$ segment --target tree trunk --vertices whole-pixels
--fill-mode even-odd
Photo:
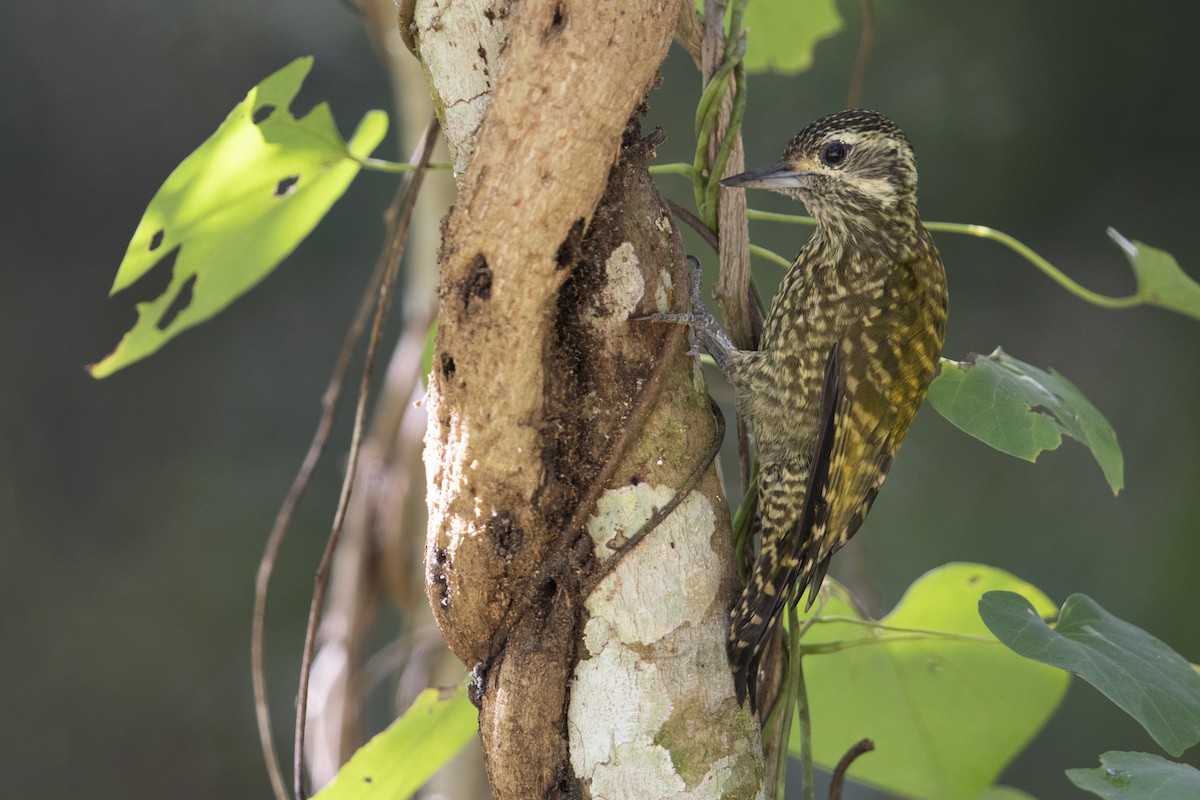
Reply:
[[[674,0],[482,2],[422,0],[401,6],[401,20],[424,64],[459,173],[459,196],[443,227],[438,335],[429,390],[427,590],[441,631],[453,652],[474,669],[485,758],[495,797],[755,797],[761,793],[762,768],[756,723],[735,701],[724,649],[726,611],[736,591],[728,513],[711,455],[718,427],[681,329],[630,318],[685,306],[686,280],[681,241],[645,169],[654,140],[641,138],[634,116],[665,55],[681,6]],[[626,547],[656,511],[676,501],[679,505],[637,545]]]

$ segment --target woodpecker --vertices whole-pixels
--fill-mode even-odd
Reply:
[[[722,186],[770,189],[803,202],[817,225],[786,274],[766,316],[758,351],[738,350],[704,306],[699,291],[699,268],[692,270],[692,313],[658,315],[662,321],[688,324],[733,387],[738,408],[750,425],[757,447],[760,544],[747,587],[731,611],[727,648],[739,703],[748,695],[755,708],[759,661],[788,600],[794,604],[808,591],[806,610],[812,606],[833,555],[858,530],[881,486],[936,371],[944,339],[948,302],[945,275],[939,253],[915,206],[917,177],[913,150],[906,135],[890,120],[877,112],[859,109],[836,113],[813,122],[790,141],[781,161],[725,179]]]

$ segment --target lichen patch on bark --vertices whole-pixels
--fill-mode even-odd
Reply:
[[[576,667],[567,715],[572,766],[587,796],[594,798],[646,797],[679,798],[756,797],[761,778],[757,736],[744,734],[750,722],[748,708],[738,708],[730,695],[731,679],[723,646],[726,615],[719,559],[712,543],[716,520],[713,504],[704,491],[696,490],[616,565],[584,602],[588,613],[580,661]],[[598,562],[616,558],[610,545],[620,545],[675,494],[672,488],[641,481],[604,492],[588,525]]]
[[[568,720],[572,766],[577,776],[589,788],[591,798],[668,797],[685,788],[683,780],[676,774],[670,753],[663,747],[653,743],[653,735],[669,718],[671,704],[655,665],[641,664],[637,654],[615,642],[579,664],[576,671]],[[596,691],[598,682],[602,682],[604,691]]]
[[[603,333],[626,323],[643,298],[646,286],[639,259],[632,242],[623,242],[615,248],[605,262],[605,281],[597,299],[600,307],[596,309],[592,317],[593,326]]]
[[[711,502],[701,493],[694,490],[656,529],[623,558],[619,568],[605,577],[585,603],[594,620],[604,619],[615,637],[624,644],[653,644],[682,624],[696,624],[708,613],[720,590],[720,565],[710,543],[715,517]],[[642,483],[606,491],[597,504],[598,514],[589,519],[588,530],[596,544],[596,556],[601,561],[612,555],[611,543],[620,544],[649,518],[657,507],[665,506],[674,496],[673,488]],[[654,608],[656,613],[646,614],[646,608]]]

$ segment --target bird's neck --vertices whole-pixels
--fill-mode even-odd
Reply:
[[[907,260],[922,251],[928,235],[920,221],[914,201],[906,200],[885,211],[869,209],[828,207],[813,209],[816,225],[813,237],[821,249],[826,251],[837,263],[872,263],[880,260],[893,261]],[[853,257],[857,255],[869,256],[865,259]]]

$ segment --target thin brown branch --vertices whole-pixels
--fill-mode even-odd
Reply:
[[[862,102],[863,89],[872,54],[876,21],[873,0],[861,0],[862,14],[862,27],[859,45],[848,91],[847,108],[858,108]]]
[[[576,507],[568,527],[568,541],[573,540],[575,534],[583,529],[588,518],[623,457],[634,435],[639,432],[643,423],[657,400],[671,361],[670,354],[680,346],[685,330],[677,326],[663,340],[651,374],[634,406],[618,434],[608,459],[589,486],[587,491]],[[676,303],[687,303],[686,283],[678,280],[675,287]]]
[[[581,595],[588,596],[603,579],[651,532],[661,524],[692,491],[700,481],[719,453],[725,435],[725,423],[720,408],[710,396],[709,400],[714,415],[715,427],[712,443],[709,449],[701,458],[692,472],[667,503],[654,511],[650,518],[622,543],[589,580]],[[648,396],[648,392],[642,396]]]
[[[847,772],[853,762],[860,756],[868,752],[873,751],[875,747],[873,741],[869,739],[862,739],[848,750],[839,761],[833,772],[829,793],[829,800],[840,800],[842,789],[844,785]]]
[[[717,234],[707,227],[702,220],[686,208],[672,200],[664,197],[665,202],[672,214],[685,223],[701,236],[714,252],[719,252],[719,243]]]
[[[618,434],[614,445],[603,467],[590,484],[584,496],[577,505],[567,528],[569,541],[573,540],[576,534],[584,529],[588,518],[623,457],[634,435],[638,433],[660,393],[671,360],[670,353],[679,348],[684,330],[678,327],[665,337],[652,372],[635,405]]]
[[[760,326],[753,308],[750,274],[749,236],[744,192],[726,189],[718,191],[717,231],[719,240],[719,271],[713,294],[721,308],[729,335],[741,349],[757,348],[757,332]],[[727,0],[705,0],[702,47],[703,64],[702,73],[706,85],[724,62],[736,40],[726,37],[725,26]],[[710,165],[714,163],[731,123],[739,125],[739,121],[732,119],[738,80],[732,75],[720,103],[717,120],[707,144]],[[740,415],[737,421],[739,463],[743,491],[747,490],[751,466],[748,432]],[[721,178],[741,172],[745,165],[741,131],[736,129]]]
[[[308,688],[317,627],[333,557],[339,541],[356,475],[358,458],[362,440],[366,405],[377,350],[391,300],[392,290],[398,272],[412,213],[439,128],[435,117],[430,124],[411,160],[419,165],[408,180],[403,201],[397,211],[389,220],[389,242],[386,254],[387,268],[378,287],[374,317],[358,394],[347,469],[332,528],[315,577],[301,665],[295,733],[293,781],[295,798],[304,800],[303,760]]]
[[[345,336],[328,385],[322,397],[322,413],[303,461],[276,516],[262,555],[256,577],[251,642],[252,678],[257,724],[261,748],[276,800],[290,800],[273,737],[265,676],[264,654],[265,615],[271,580],[283,542],[286,538],[296,508],[310,481],[312,473],[326,446],[343,392],[345,379],[355,347],[364,329],[388,264],[387,259],[380,257]]]

